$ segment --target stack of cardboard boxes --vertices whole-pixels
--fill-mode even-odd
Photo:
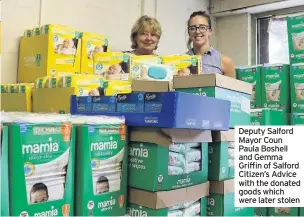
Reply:
[[[253,208],[238,208],[234,206],[234,127],[238,125],[250,125],[250,97],[252,89],[251,85],[244,82],[235,80],[225,76],[214,74],[207,74],[203,75],[193,75],[189,77],[174,77],[173,87],[176,91],[180,91],[227,100],[231,102],[230,119],[230,131],[212,131],[212,142],[209,142],[208,147],[208,179],[210,182],[210,193],[208,198],[207,213],[208,216],[253,216],[254,213]]]

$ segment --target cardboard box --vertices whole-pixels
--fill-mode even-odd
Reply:
[[[241,81],[221,75],[215,74],[205,74],[201,75],[184,76],[182,77],[175,76],[173,82],[173,88],[177,91],[192,93],[198,95],[206,96],[221,99],[227,100],[231,102],[230,113],[230,128],[233,128],[238,125],[250,125],[250,96],[252,92],[252,85],[245,82]]]
[[[68,123],[47,123],[29,124],[9,124],[9,174],[10,186],[9,190],[10,196],[10,216],[40,216],[47,215],[70,216],[74,216],[74,187],[75,133],[75,128]]]
[[[304,125],[304,113],[294,113],[293,115],[292,113],[291,120],[291,125]]]
[[[269,125],[275,125],[273,126],[280,125],[287,125],[288,121],[288,116],[283,111],[270,109],[265,108],[263,109],[255,109],[251,110],[251,125],[258,125],[256,126],[262,125],[260,126]]]
[[[131,128],[130,132],[129,153],[129,187],[152,191],[162,191],[186,187],[206,182],[208,174],[208,146],[207,142],[211,141],[211,131],[172,129],[146,128]],[[179,173],[174,173],[177,175],[169,175],[169,146],[173,143],[202,143],[200,149],[200,159],[197,160],[201,165],[198,171],[187,173],[183,171]],[[178,155],[178,157],[183,156],[185,155]],[[183,167],[181,164],[179,167]]]
[[[125,116],[127,125],[129,126],[144,127],[176,128],[183,129],[221,130],[229,130],[230,106],[230,101],[217,99],[179,92],[164,92],[162,99],[162,112],[140,113],[129,112],[121,113],[117,112],[111,113],[105,113],[108,115],[113,115],[115,116],[120,115]],[[89,115],[101,115],[104,113],[91,113],[80,111],[78,108],[77,97],[73,96],[71,99],[71,114],[76,115],[76,114]]]
[[[0,211],[1,216],[10,216],[10,211],[9,206],[10,208],[9,199],[9,191],[10,187],[9,182],[9,167],[8,154],[9,156],[8,149],[9,149],[8,144],[8,127],[1,124],[0,126],[0,130],[1,134],[0,133],[1,143],[1,156],[0,160],[1,170],[1,213]]]
[[[304,111],[304,63],[300,63],[298,64],[294,64],[290,66],[290,85],[291,103],[291,112],[294,113],[300,113]]]
[[[208,145],[209,149],[208,154],[209,163],[208,174],[208,181],[220,181],[234,178],[235,173],[234,160],[234,130],[230,130],[228,131],[212,131],[212,140],[213,142]]]
[[[290,112],[290,82],[289,65],[283,64],[267,64],[263,66],[262,73],[262,104],[264,108],[269,108],[273,109],[282,110],[287,113]]]
[[[268,208],[254,208],[254,216],[257,217],[264,217],[268,216]]]
[[[32,112],[32,94],[30,93],[1,93],[1,110],[6,111],[12,111],[19,112],[23,111]]]
[[[132,188],[129,189],[129,199],[128,214],[131,216],[167,216],[173,206],[181,205],[190,201],[200,201],[201,212],[195,216],[206,216],[207,201],[207,197],[209,194],[209,182],[185,188],[168,191],[156,192],[150,192]]]
[[[289,51],[290,63],[299,63],[304,62],[304,24],[303,26],[304,20],[304,15],[300,15],[302,16],[289,16],[287,19],[287,27],[288,35]]]
[[[230,179],[232,180],[220,181],[214,181],[210,182],[210,191],[208,199],[207,214],[209,216],[253,216],[254,214],[254,208],[239,208],[235,207],[234,202],[234,179]]]
[[[132,83],[132,91],[135,92],[167,92],[171,90],[172,90],[172,83],[171,83],[167,81],[156,81],[138,80],[133,80]]]
[[[25,37],[21,38],[20,45],[20,49],[18,69],[18,82],[25,82],[23,83],[33,82],[37,79],[46,76],[54,76],[66,74],[72,74],[76,72],[80,72],[81,43],[80,33],[75,30],[71,29],[65,29],[51,28],[48,34],[39,35],[31,37]],[[59,46],[63,46],[65,40],[69,41],[69,43],[73,42],[74,46],[72,49],[74,50],[73,53],[68,54],[58,53]]]
[[[77,160],[75,165],[77,169],[75,180],[75,192],[76,216],[123,216],[126,212],[127,180],[127,159],[128,151],[126,145],[126,141],[127,137],[126,132],[126,126],[121,123],[116,123],[110,124],[109,120],[106,124],[101,124],[89,125],[85,124],[77,126],[76,158]]]
[[[258,66],[254,66],[238,67],[236,70],[237,75],[237,79],[252,84],[253,89],[252,87],[251,102],[251,109],[260,108],[261,108],[261,65],[256,65]]]
[[[279,208],[268,208],[268,215],[271,216],[299,216],[299,208],[284,208],[286,207],[282,208],[278,207]]]

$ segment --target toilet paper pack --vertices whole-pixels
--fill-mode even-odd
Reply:
[[[290,85],[289,65],[283,64],[264,64],[262,71],[262,77],[261,75],[262,81],[262,106],[265,108],[269,108],[277,110],[282,110],[288,113],[290,112]]]
[[[252,92],[250,100],[251,105],[251,109],[260,108],[261,108],[261,69],[262,65],[257,65],[255,66],[247,66],[241,67],[241,66],[236,68],[237,79],[252,84]]]
[[[287,17],[287,29],[288,35],[289,53],[290,64],[296,63],[300,63],[304,61],[304,15],[299,15],[301,16],[291,16]]]
[[[57,215],[69,215],[73,213],[74,195],[74,130],[67,115],[49,114],[19,113],[11,115],[4,114],[5,118],[10,130],[9,146],[10,174],[10,185],[15,187],[10,187],[10,201],[19,201],[10,203],[11,215],[17,216],[24,215],[34,216],[41,215],[45,215],[48,213],[54,213]]]
[[[121,117],[95,116],[72,116],[72,122],[77,125],[77,160],[76,165],[77,169],[76,178],[76,205],[76,216],[94,215],[99,216],[123,216],[126,212],[127,173],[127,153],[126,142],[127,136],[126,132],[125,119]]]
[[[198,132],[194,130],[168,129],[170,130],[154,128],[134,128],[130,131],[129,154],[129,187],[152,191],[161,191],[182,188],[202,183],[207,181],[208,167],[208,146],[207,141],[211,141],[211,135],[210,131],[206,131]],[[192,144],[200,143],[199,147],[191,148],[189,152],[185,153],[181,153],[170,151],[169,148],[174,143],[187,145],[187,140],[191,146]]]
[[[290,86],[291,104],[291,112],[294,113],[302,113],[304,110],[304,63],[297,63],[299,64],[294,64],[290,65]]]

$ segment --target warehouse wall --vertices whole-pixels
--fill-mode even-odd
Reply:
[[[129,36],[131,27],[136,19],[143,14],[154,16],[159,20],[163,28],[163,33],[158,52],[160,54],[184,53],[186,51],[185,36],[186,20],[193,10],[207,10],[209,4],[209,0],[179,0],[178,4],[173,0],[106,0],[2,0],[3,38],[3,48],[2,65],[1,82],[4,83],[16,82],[18,57],[19,39],[25,29],[50,23],[66,25],[77,28],[84,31],[89,31],[106,35],[109,39],[113,50],[130,50],[130,41]]]

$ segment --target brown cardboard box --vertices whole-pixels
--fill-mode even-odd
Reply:
[[[235,141],[235,130],[233,129],[231,129],[227,131],[212,131],[212,141],[215,142],[220,142],[224,141],[231,142]]]
[[[179,204],[191,201],[195,201],[200,199],[209,195],[209,182],[185,188],[174,190],[168,191],[152,192],[131,188],[129,190],[129,203],[137,204],[138,205],[153,209],[158,209],[167,208]]]
[[[214,181],[210,182],[210,193],[219,194],[223,194],[234,193],[234,179],[230,179],[232,180],[220,181]]]
[[[71,96],[75,94],[75,90],[74,86],[69,88],[41,88],[33,89],[33,112],[38,113],[43,112],[70,113],[70,106]]]
[[[172,90],[172,83],[171,83],[167,81],[149,81],[139,80],[136,80],[132,81],[132,91],[137,92],[167,92],[171,90]]]
[[[32,110],[32,98],[31,94],[21,93],[1,93],[1,110],[9,112],[15,111],[16,112],[26,112],[24,111],[31,112]]]

